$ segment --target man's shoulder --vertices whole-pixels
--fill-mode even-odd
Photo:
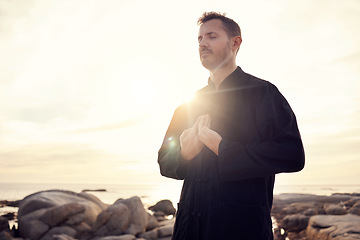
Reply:
[[[255,76],[246,72],[243,72],[243,76],[242,76],[245,80],[244,82],[245,84],[254,86],[259,87],[264,87],[268,88],[271,87],[275,87],[275,85],[270,82],[266,80]]]

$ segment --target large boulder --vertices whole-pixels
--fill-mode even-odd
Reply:
[[[349,213],[356,215],[359,215],[360,217],[360,200],[358,200],[351,208],[349,211]]]
[[[49,190],[47,191],[38,192],[24,198],[21,203],[18,213],[18,225],[19,233],[21,237],[35,240],[39,239],[44,240],[52,238],[54,234],[58,234],[65,231],[69,236],[81,238],[89,235],[90,226],[93,225],[99,213],[106,209],[107,205],[101,202],[100,200],[93,196],[85,193],[77,193],[69,191],[57,190]]]
[[[93,227],[93,231],[96,236],[103,236],[116,235],[127,234],[136,235],[145,232],[148,225],[148,214],[145,209],[139,197],[134,197],[127,199],[119,199],[112,205],[99,214]]]
[[[313,240],[353,240],[360,239],[360,216],[349,214],[345,215],[319,215],[311,217],[306,231],[308,239]]]
[[[299,232],[307,228],[309,219],[309,217],[302,214],[292,214],[294,215],[289,215],[284,218],[281,222],[281,226],[287,231],[295,232]]]
[[[149,207],[149,211],[150,210],[154,212],[161,212],[166,215],[175,215],[176,211],[176,210],[173,205],[171,201],[169,200],[161,200],[153,206]]]
[[[126,233],[129,234],[137,235],[139,233],[145,232],[148,222],[148,213],[147,213],[141,200],[139,197],[136,196],[128,199],[120,199],[115,202],[115,204],[119,204],[118,203],[126,205],[130,211],[130,225]]]
[[[325,204],[324,207],[324,209],[327,215],[343,215],[347,214],[347,211],[345,207],[338,204]]]
[[[7,219],[1,216],[0,217],[0,232],[2,231],[9,230],[9,224]]]

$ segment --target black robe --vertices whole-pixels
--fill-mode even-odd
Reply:
[[[231,239],[248,240],[262,240],[273,239],[272,230],[271,212],[275,174],[282,172],[291,172],[300,171],[304,166],[304,151],[295,116],[287,101],[273,84],[255,77],[244,72],[239,67],[223,81],[217,90],[212,82],[202,89],[198,91],[193,102],[182,105],[176,109],[158,155],[158,162],[160,166],[160,172],[164,176],[184,181],[177,213],[173,236],[173,240],[223,240]],[[205,146],[195,158],[189,161],[182,159],[180,152],[179,137],[184,130],[192,127],[199,116],[209,114],[211,118],[211,128],[222,136],[218,156]]]

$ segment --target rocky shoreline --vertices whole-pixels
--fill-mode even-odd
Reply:
[[[284,240],[287,238],[291,240],[351,240],[360,239],[360,194],[356,193],[336,193],[329,196],[324,196],[305,194],[281,194],[275,196],[272,211],[272,215],[275,219],[278,225],[274,230],[275,239],[280,240]]]
[[[67,240],[81,239],[94,240],[144,240],[148,239],[159,240],[170,240],[173,228],[176,210],[170,200],[161,200],[157,204],[146,209],[138,196],[126,199],[119,199],[112,205],[105,204],[89,193],[94,190],[88,190],[78,193],[61,190],[49,190],[35,193],[17,201],[0,200],[0,210],[7,208],[14,209],[18,211],[2,213],[0,217],[0,239],[23,239],[46,240],[50,239]],[[334,194],[330,196],[323,196],[307,194],[285,194],[275,195],[272,212],[272,216],[274,220],[274,240],[311,240],[315,239],[338,240],[349,240],[360,239],[360,194],[353,193],[351,194]],[[9,222],[17,221],[17,226],[10,227]]]

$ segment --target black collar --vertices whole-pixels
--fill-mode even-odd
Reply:
[[[238,84],[240,80],[241,80],[245,79],[242,77],[243,73],[244,73],[242,69],[238,66],[234,71],[223,80],[218,89],[219,91],[221,90],[225,90],[231,88],[232,88]],[[215,85],[209,78],[208,81],[208,89],[214,91],[215,91]]]

